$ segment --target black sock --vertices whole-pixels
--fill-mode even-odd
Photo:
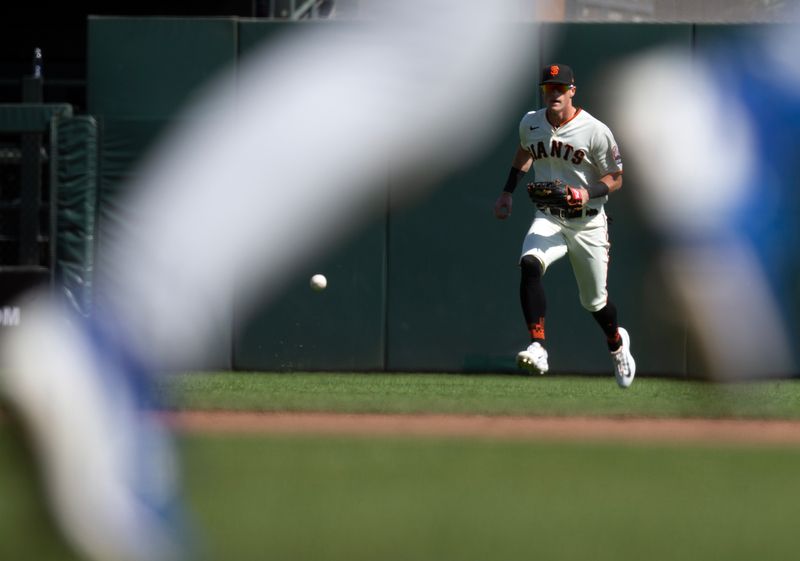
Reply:
[[[543,344],[545,339],[545,331],[544,326],[546,310],[546,300],[542,280],[542,266],[537,258],[529,255],[523,257],[520,263],[521,268],[520,299],[523,313],[532,341],[538,341]]]
[[[622,343],[618,330],[617,311],[613,303],[609,300],[603,309],[591,313],[600,326],[606,337],[608,347],[611,352],[618,350]]]

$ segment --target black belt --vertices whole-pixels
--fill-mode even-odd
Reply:
[[[553,216],[565,219],[570,219],[595,216],[599,213],[598,209],[593,208],[583,209],[574,209],[570,210],[550,207],[539,207],[544,212],[548,212]]]

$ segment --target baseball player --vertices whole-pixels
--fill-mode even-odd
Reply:
[[[545,196],[533,192],[531,183],[528,189],[536,206],[535,217],[522,243],[520,298],[523,313],[532,343],[517,355],[517,365],[532,372],[543,374],[549,369],[545,340],[546,301],[542,278],[550,265],[568,254],[578,286],[581,305],[591,313],[605,334],[618,385],[623,388],[630,387],[635,375],[635,362],[630,350],[631,343],[628,332],[618,325],[616,308],[608,297],[607,282],[609,251],[608,226],[604,206],[609,194],[621,189],[623,168],[620,154],[610,128],[573,103],[576,90],[573,70],[565,64],[550,64],[542,69],[540,85],[545,108],[525,114],[519,125],[520,145],[517,150],[505,185],[494,206],[495,217],[502,220],[511,214],[513,193],[522,177],[534,166],[536,182],[548,182]],[[560,204],[552,199],[556,190],[561,198]]]

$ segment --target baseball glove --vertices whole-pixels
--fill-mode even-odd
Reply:
[[[528,193],[531,199],[537,206],[567,209],[574,209],[582,207],[582,199],[579,189],[568,185],[561,180],[528,183],[527,187]]]

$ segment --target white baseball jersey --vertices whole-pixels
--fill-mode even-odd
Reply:
[[[604,175],[622,171],[622,160],[612,133],[606,125],[579,107],[576,113],[570,120],[555,128],[547,119],[545,109],[529,112],[522,119],[519,127],[520,143],[523,148],[531,153],[536,181],[550,181],[559,179],[570,185],[578,187],[586,187],[594,183]],[[590,200],[587,206],[591,208],[599,208],[608,200],[606,196]]]
[[[550,181],[559,179],[572,186],[588,187],[605,175],[622,171],[621,157],[610,128],[580,108],[569,121],[556,128],[546,119],[546,109],[527,113],[521,120],[519,130],[521,146],[533,156],[533,169],[536,181]],[[568,254],[578,286],[581,305],[592,312],[602,309],[608,301],[607,280],[610,247],[607,218],[602,205],[608,200],[606,196],[589,200],[587,207],[597,209],[597,214],[572,219],[555,217],[538,209],[523,243],[521,256],[532,255],[541,262],[543,273],[552,264]]]

